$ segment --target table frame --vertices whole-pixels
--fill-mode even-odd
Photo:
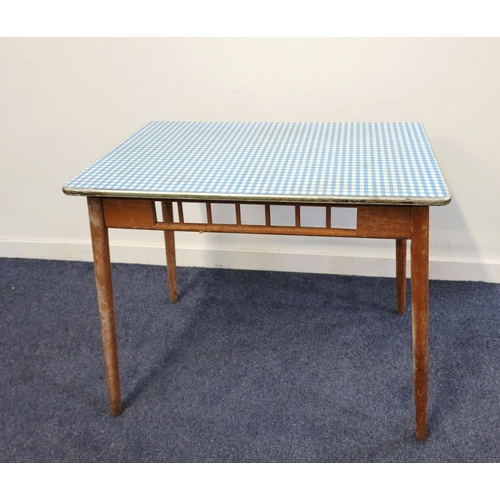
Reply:
[[[110,254],[109,247],[108,228],[143,229],[164,231],[169,289],[171,302],[176,302],[178,298],[174,231],[181,231],[322,236],[396,239],[396,288],[397,312],[401,315],[405,313],[406,280],[406,255],[407,241],[411,240],[411,295],[416,439],[424,442],[427,438],[428,334],[429,205],[406,205],[362,204],[261,202],[257,201],[239,202],[232,200],[167,199],[103,197],[87,196],[88,205],[105,365],[111,414],[118,417],[122,410]],[[346,207],[357,208],[357,220],[356,229],[343,229],[332,227],[330,207]],[[300,206],[324,207],[326,211],[326,227],[305,227],[301,225]],[[272,226],[270,205],[290,205],[295,207],[295,226]],[[236,224],[220,224],[212,222],[212,203],[227,203],[235,205]],[[241,220],[241,207],[243,203],[265,206],[265,225],[243,224]],[[189,223],[184,221],[183,202],[206,203],[207,223]],[[161,201],[163,221],[159,221],[156,212],[155,201]],[[174,221],[173,203],[177,203],[178,220]]]

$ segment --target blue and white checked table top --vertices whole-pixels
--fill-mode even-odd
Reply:
[[[416,122],[293,123],[267,122],[187,122],[153,121],[148,123],[66,184],[62,190],[69,195],[215,200],[265,201],[408,204],[445,205],[451,198],[443,179],[422,125]]]

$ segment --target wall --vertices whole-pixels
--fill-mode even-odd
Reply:
[[[500,194],[500,133],[500,38],[492,38],[193,38],[2,38],[0,48],[0,256],[57,259],[91,260],[85,198],[63,196],[60,186],[149,120],[330,121],[422,121],[454,200],[448,206],[431,208],[431,278],[500,281],[500,205],[497,201]],[[239,235],[195,234],[177,234],[178,264],[240,268],[286,270],[393,276],[394,244],[387,241]],[[113,230],[111,236],[113,261],[163,264],[162,234]]]

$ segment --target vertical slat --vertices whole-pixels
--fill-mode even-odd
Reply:
[[[266,226],[270,226],[271,224],[270,207],[270,205],[269,204],[265,204],[265,224]]]
[[[330,229],[331,227],[331,206],[326,206],[326,228]]]
[[[101,198],[87,197],[92,244],[97,294],[100,317],[104,357],[111,414],[115,416],[121,415],[122,409],[118,360],[115,317],[111,268],[108,233],[105,223],[103,206]]]
[[[296,227],[300,227],[301,226],[300,213],[300,205],[295,205],[295,225]]]
[[[397,309],[397,313],[402,316],[405,313],[406,305],[406,263],[407,243],[407,239],[396,239],[396,289]]]
[[[167,266],[167,274],[169,286],[169,294],[171,302],[177,302],[178,298],[177,275],[175,249],[175,234],[173,230],[166,230],[164,232]],[[162,213],[164,222],[169,223],[173,223],[173,203],[168,201],[162,201]]]
[[[206,203],[207,222],[210,225],[212,225],[212,216],[211,203],[209,202]]]
[[[428,382],[428,271],[429,265],[428,258],[429,236],[429,207],[412,207],[411,263],[412,322],[413,342],[414,379],[415,403],[416,435],[417,440],[424,442],[427,438],[427,404]]]
[[[178,201],[180,202],[177,202],[178,209],[179,223],[183,224],[184,223],[184,219],[183,208],[182,202]]]
[[[241,224],[241,207],[239,203],[237,203],[235,204],[236,220],[236,225],[240,226]]]

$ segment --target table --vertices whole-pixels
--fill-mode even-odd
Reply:
[[[181,231],[275,234],[394,239],[396,243],[396,291],[397,313],[405,313],[406,259],[407,240],[411,241],[411,291],[416,439],[427,440],[428,307],[429,206],[448,204],[451,199],[422,125],[416,122],[319,123],[239,122],[193,122],[151,121],[67,183],[62,189],[65,194],[87,196],[105,364],[111,413],[114,417],[122,413],[108,232],[108,228],[160,230],[164,232],[170,300],[175,303],[178,299],[174,232]],[[332,222],[332,211],[338,207],[355,207],[357,214],[355,228],[336,227]],[[325,207],[324,225],[308,227],[301,223],[301,206]],[[271,208],[276,205],[294,206],[295,224],[290,226],[272,224]],[[206,208],[206,222],[186,222],[183,207],[185,202],[202,202]],[[244,204],[263,205],[265,217],[261,224],[247,224],[241,219]],[[234,206],[235,224],[214,221],[212,206],[215,202]],[[161,211],[157,212],[155,202],[161,202]]]

